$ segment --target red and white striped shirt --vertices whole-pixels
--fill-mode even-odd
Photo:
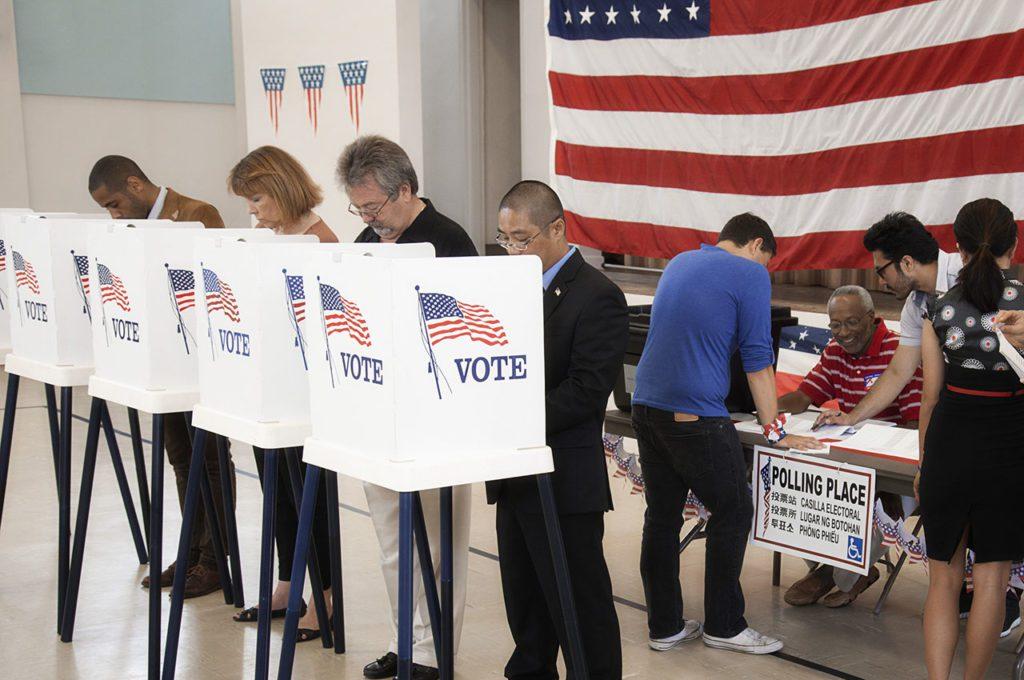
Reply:
[[[819,406],[831,400],[838,400],[840,409],[844,412],[849,412],[862,400],[871,387],[888,367],[899,344],[900,336],[887,328],[883,320],[877,319],[875,331],[869,344],[864,352],[856,356],[849,354],[833,340],[827,344],[818,363],[807,375],[798,389],[810,398],[815,406]],[[922,373],[919,367],[914,375],[901,392],[895,401],[878,414],[874,418],[903,425],[919,419],[922,384]]]

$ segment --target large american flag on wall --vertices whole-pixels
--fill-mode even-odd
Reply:
[[[730,216],[750,210],[767,219],[782,242],[774,266],[781,269],[868,267],[871,261],[861,244],[863,231],[890,210],[905,210],[919,217],[949,250],[955,246],[950,225],[962,204],[985,195],[1004,201],[1020,218],[1024,211],[1024,0],[976,0],[551,0],[548,26],[549,80],[552,95],[556,186],[566,206],[570,239],[611,252],[666,258],[714,239]]]

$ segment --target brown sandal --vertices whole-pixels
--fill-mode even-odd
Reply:
[[[321,637],[321,632],[319,629],[297,628],[296,642],[299,643],[310,641]]]

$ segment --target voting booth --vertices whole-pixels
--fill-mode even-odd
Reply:
[[[193,415],[195,426],[266,448],[299,447],[310,432],[309,388],[306,373],[312,358],[309,344],[311,336],[319,331],[319,319],[309,314],[310,299],[317,297],[315,279],[305,274],[313,262],[328,261],[345,253],[383,257],[433,257],[433,248],[428,244],[401,246],[373,244],[320,244],[310,237],[288,237],[306,242],[283,244],[208,242],[197,247],[195,270],[205,289],[198,305],[197,325],[200,401]]]
[[[537,258],[467,258],[392,260],[346,255],[336,262],[318,262],[306,279],[320,288],[309,306],[313,328],[309,329],[312,435],[306,442],[305,461],[398,491],[420,490],[552,471],[551,453],[545,445],[543,321],[540,262]]]
[[[10,292],[7,275],[3,274],[0,278],[0,362],[11,351],[10,328],[11,315],[9,310],[10,300]],[[0,273],[5,272],[8,265],[5,234],[8,220],[15,220],[18,216],[32,214],[32,210],[17,208],[2,208],[0,212]]]
[[[109,224],[93,232],[89,242],[89,279],[96,284],[91,286],[90,301],[93,312],[92,338],[95,372],[90,379],[90,394],[149,413],[188,412],[198,400],[198,352],[200,348],[196,325],[197,295],[202,295],[202,279],[196,277],[193,267],[195,249],[200,242],[241,239],[264,242],[276,237],[270,230],[240,229],[205,230],[200,222],[162,224],[160,228],[135,229],[123,225]]]

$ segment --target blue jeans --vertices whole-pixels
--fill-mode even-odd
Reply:
[[[679,543],[686,497],[691,489],[711,513],[707,528],[704,599],[705,608],[704,631],[714,637],[731,637],[740,633],[748,626],[744,618],[745,601],[739,580],[751,525],[753,509],[743,451],[736,431],[729,418],[701,418],[692,422],[675,422],[673,413],[641,405],[633,405],[632,422],[639,444],[639,459],[643,474],[647,507],[644,520],[640,567],[648,610],[649,635],[652,639],[670,637],[681,631],[684,625],[682,593],[679,578]]]

